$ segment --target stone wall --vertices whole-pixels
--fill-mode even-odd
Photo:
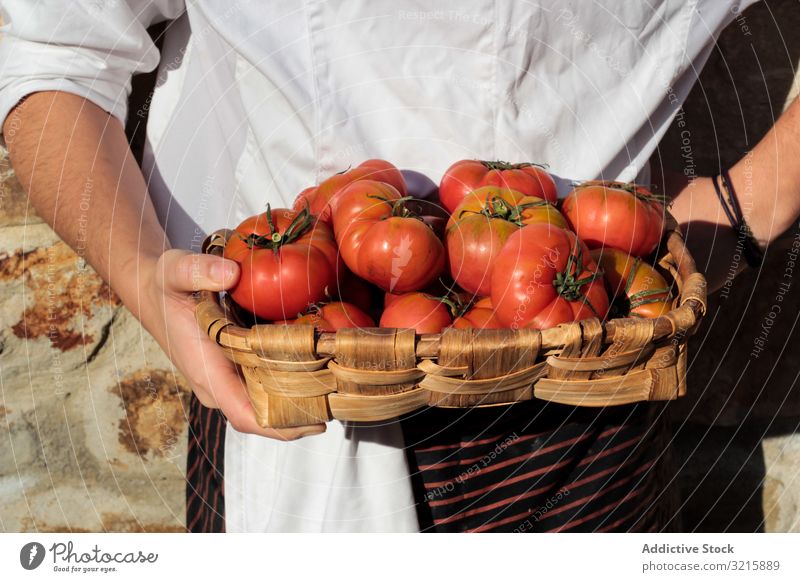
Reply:
[[[183,501],[186,430],[185,419],[186,388],[161,351],[96,275],[31,211],[4,154],[0,159],[0,497],[0,531],[181,531],[184,527]],[[786,246],[771,251],[765,271],[740,276],[727,298],[712,300],[707,324],[693,344],[689,398],[675,407],[676,480],[666,486],[680,487],[685,500],[682,517],[685,528],[707,531],[800,531],[800,487],[797,480],[800,463],[800,401],[796,384],[800,347],[795,329],[800,308],[800,294],[793,284],[784,302],[783,315],[772,324],[767,349],[756,359],[749,354],[769,312],[786,259]],[[797,89],[796,67],[800,53],[800,13],[796,0],[780,0],[759,4],[744,14],[727,30],[684,111],[691,134],[691,158],[686,158],[681,131],[673,130],[660,148],[666,165],[681,170],[691,163],[700,174],[737,160],[766,130]]]
[[[181,379],[173,375],[167,358],[99,277],[33,213],[3,151],[0,166],[0,418],[0,531],[183,531],[183,499],[186,433],[184,408],[187,392]]]

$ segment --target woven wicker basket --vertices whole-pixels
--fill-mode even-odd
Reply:
[[[658,264],[673,279],[674,309],[658,319],[616,319],[602,323],[594,318],[545,330],[472,330],[446,329],[442,334],[416,335],[412,329],[347,329],[332,333],[318,333],[310,326],[266,325],[244,327],[228,297],[202,291],[195,313],[200,326],[241,369],[259,424],[265,427],[289,427],[333,420],[382,421],[428,406],[464,407],[502,405],[535,398],[569,405],[598,407],[652,400],[672,400],[685,394],[686,344],[706,310],[706,283],[684,245],[682,234],[674,227],[665,235],[665,252]],[[209,235],[202,251],[220,256],[231,231],[222,230]]]

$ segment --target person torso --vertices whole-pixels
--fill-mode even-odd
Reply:
[[[148,128],[151,189],[175,245],[196,246],[199,233],[230,225],[266,206],[288,205],[300,190],[365,159],[379,157],[437,180],[453,161],[468,158],[545,163],[557,176],[578,179],[603,178],[632,180],[641,172],[676,106],[669,108],[674,85],[692,60],[685,50],[692,7],[681,0],[668,0],[660,3],[578,2],[537,3],[482,0],[436,2],[375,0],[339,2],[203,1],[188,4],[187,13],[167,35]]]

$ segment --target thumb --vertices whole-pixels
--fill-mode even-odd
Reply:
[[[200,254],[178,249],[167,250],[162,256],[159,275],[165,290],[173,292],[192,292],[204,290],[209,291],[219,291],[232,287],[239,279],[239,265],[234,261],[205,254]]]

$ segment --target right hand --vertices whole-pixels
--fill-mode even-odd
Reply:
[[[192,293],[200,290],[219,291],[232,287],[238,280],[240,267],[233,261],[209,255],[174,249],[165,252],[147,266],[142,274],[139,312],[143,325],[152,334],[169,358],[182,373],[200,402],[206,407],[220,409],[235,430],[281,440],[292,440],[325,432],[325,423],[282,429],[270,429],[259,426],[247,394],[244,382],[233,363],[225,357],[221,349],[199,328],[194,311],[196,303]]]

